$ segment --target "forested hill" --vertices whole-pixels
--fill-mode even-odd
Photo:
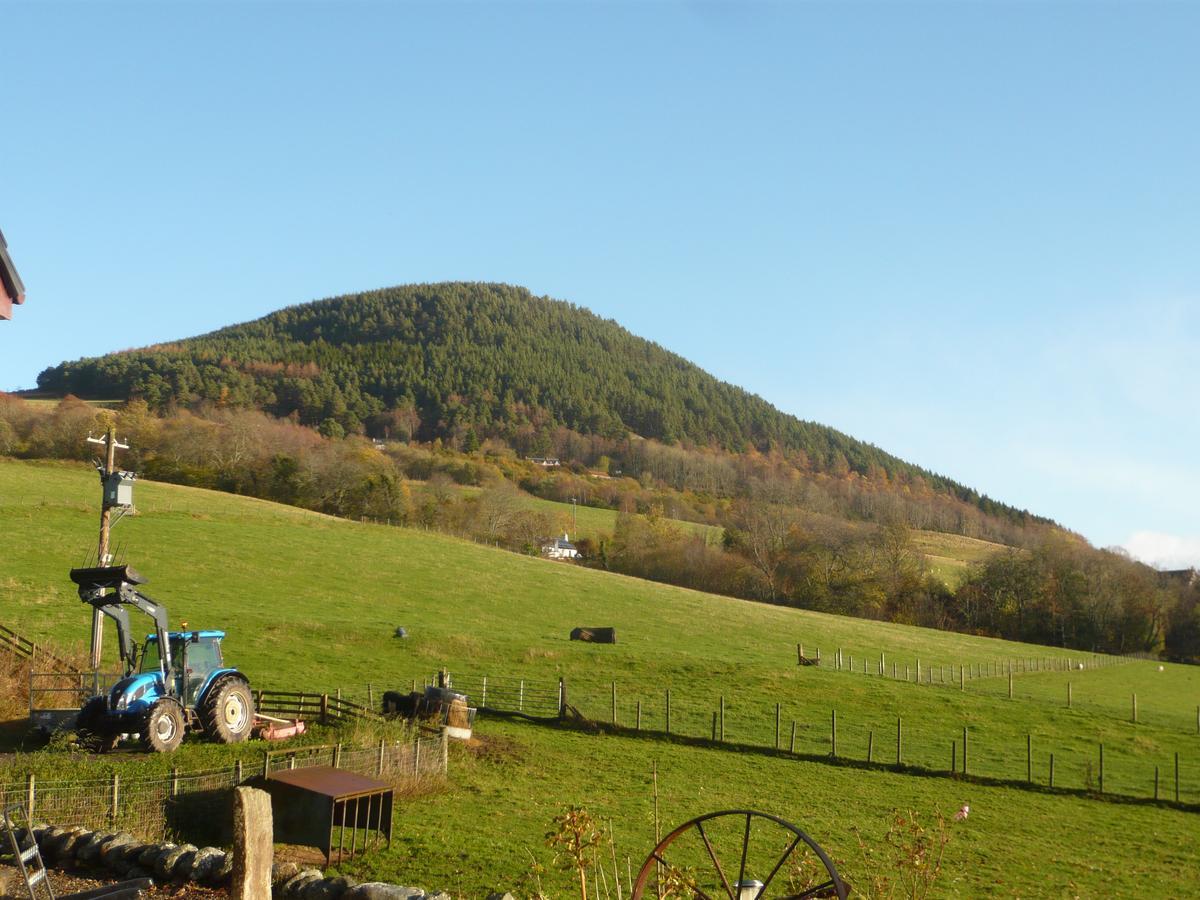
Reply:
[[[783,414],[763,399],[717,379],[681,357],[573,304],[533,295],[521,288],[495,284],[450,283],[397,287],[288,307],[257,320],[178,342],[59,364],[40,373],[41,390],[104,398],[140,396],[155,408],[204,402],[261,408],[278,416],[296,416],[303,423],[383,434],[412,430],[419,438],[474,442],[493,435],[530,450],[555,427],[621,440],[631,433],[670,444],[684,441],[736,452],[779,450],[810,471],[842,476],[850,472],[908,482],[922,479],[930,486],[1008,520],[1029,521],[1031,517],[830,428]]]

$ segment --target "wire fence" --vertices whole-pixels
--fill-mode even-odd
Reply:
[[[326,765],[387,781],[399,789],[412,789],[429,779],[445,777],[448,765],[448,747],[444,735],[404,741],[381,739],[377,746],[330,745],[264,751],[262,766],[250,767],[239,761],[226,768],[184,771],[176,769],[164,775],[122,777],[118,771],[102,778],[62,780],[39,779],[30,773],[23,781],[0,785],[0,807],[20,806],[35,821],[46,821],[59,826],[127,831],[146,840],[159,840],[180,833],[189,833],[197,822],[227,821],[232,789],[282,769]]]
[[[852,707],[815,709],[812,701],[805,704],[766,701],[752,689],[734,688],[727,694],[706,697],[667,688],[649,689],[638,683],[576,679],[555,682],[458,673],[450,675],[450,684],[483,708],[482,689],[488,686],[488,711],[531,714],[528,697],[542,697],[538,712],[545,718],[557,716],[550,701],[557,699],[561,715],[573,710],[588,719],[636,732],[706,741],[739,749],[750,747],[808,759],[825,759],[902,767],[934,774],[965,775],[1016,785],[1028,785],[1200,805],[1200,756],[1194,738],[1166,744],[1137,737],[1106,742],[1028,730],[1012,720],[993,725],[932,723],[913,716],[868,715]]]

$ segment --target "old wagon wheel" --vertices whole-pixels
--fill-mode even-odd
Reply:
[[[839,875],[832,860],[816,842],[798,827],[776,816],[749,810],[732,810],[708,813],[682,824],[663,839],[650,854],[638,873],[631,900],[693,900],[719,900],[801,900],[805,898],[847,898],[850,888]]]

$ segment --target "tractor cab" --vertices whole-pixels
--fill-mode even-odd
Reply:
[[[169,646],[170,672],[168,676],[171,686],[170,693],[179,698],[184,707],[194,706],[212,676],[224,668],[221,642],[226,632],[217,630],[186,631],[168,633]],[[162,658],[157,634],[148,634],[141,651],[139,671],[143,673],[157,673],[162,671]]]

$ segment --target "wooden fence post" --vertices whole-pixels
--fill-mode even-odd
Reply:
[[[780,711],[780,703],[775,703],[775,738],[774,749],[778,752],[780,741],[780,728],[781,722]]]
[[[951,763],[950,772],[953,774],[957,773],[956,753],[957,747],[957,741],[951,740]]]
[[[1031,733],[1027,733],[1027,781],[1032,783],[1032,744]]]
[[[791,726],[791,735],[790,739],[789,752],[794,754],[795,750],[796,722],[792,719]]]
[[[337,769],[340,768],[342,749],[342,744],[339,740],[335,745],[333,752],[332,763],[333,768]]]
[[[26,775],[26,806],[28,814],[29,823],[31,824],[35,821],[36,781],[34,773],[31,772]]]
[[[373,683],[367,683],[367,688],[368,708],[374,709]]]
[[[893,660],[892,667],[892,677],[894,680],[897,676],[897,665]]]
[[[323,725],[327,724],[329,705],[329,695],[326,693],[322,693],[320,699],[320,723]]]
[[[1159,768],[1156,764],[1154,768],[1154,800],[1158,802],[1159,796]]]
[[[711,739],[714,744],[717,740],[717,722],[718,714],[715,709],[712,713],[712,735]]]
[[[178,796],[179,790],[179,771],[178,767],[172,767],[171,771],[170,792],[171,796],[174,797]]]
[[[960,691],[965,691],[965,675],[964,668],[960,663]]]
[[[816,656],[815,658],[818,665],[820,664],[820,650],[819,645],[816,649]]]
[[[916,677],[915,681],[919,684],[921,679],[921,665],[920,660],[918,657],[916,660],[916,665],[915,669],[916,673]]]
[[[896,742],[896,762],[897,766],[902,765],[902,717],[898,716],[897,719]]]
[[[1179,753],[1175,751],[1174,758],[1174,795],[1176,804],[1180,801],[1179,778]]]
[[[963,748],[963,774],[966,775],[968,771],[968,754],[969,750],[968,737],[968,730],[967,726],[963,726],[962,732]]]
[[[635,731],[641,731],[642,706],[642,701],[638,698],[636,705],[636,716]]]
[[[868,763],[873,763],[873,729],[868,732],[868,746],[867,759]]]
[[[615,680],[611,682],[611,720],[613,724],[617,724],[617,690]]]
[[[1067,683],[1067,707],[1070,708],[1072,707],[1072,684],[1069,680]]]
[[[119,773],[115,772],[112,774],[111,789],[111,797],[110,820],[114,825],[118,821],[119,811],[119,800],[120,778]]]
[[[1103,743],[1099,743],[1099,791],[1102,795],[1104,791],[1104,758]]]
[[[524,689],[524,679],[521,679],[519,683],[519,711],[523,711]],[[615,695],[615,681],[614,683],[614,697]],[[614,713],[614,722],[615,720],[615,711]]]
[[[719,734],[722,744],[725,740],[725,702],[723,694],[720,697],[720,732]]]
[[[1011,667],[1008,672],[1008,699],[1012,700],[1013,696],[1013,679]]]
[[[1137,725],[1138,719],[1137,695],[1135,691],[1132,695],[1132,723]]]
[[[669,688],[666,689],[665,706],[665,722],[666,732],[669,736],[671,732],[671,692]]]
[[[235,786],[241,784],[243,780],[243,764],[240,759],[235,762],[234,769],[234,774]]]
[[[837,722],[836,709],[831,710],[831,757],[836,758],[837,756]]]
[[[800,665],[803,663],[803,644],[798,642],[797,647],[797,664]]]
[[[385,738],[380,738],[379,745],[377,750],[376,771],[376,776],[381,777],[383,773],[384,767],[385,750],[386,746]]]
[[[418,737],[414,742],[414,776],[419,776],[420,772],[420,745],[421,743]]]
[[[1052,752],[1049,757],[1049,773],[1048,786],[1053,789],[1054,783],[1054,755]]]

